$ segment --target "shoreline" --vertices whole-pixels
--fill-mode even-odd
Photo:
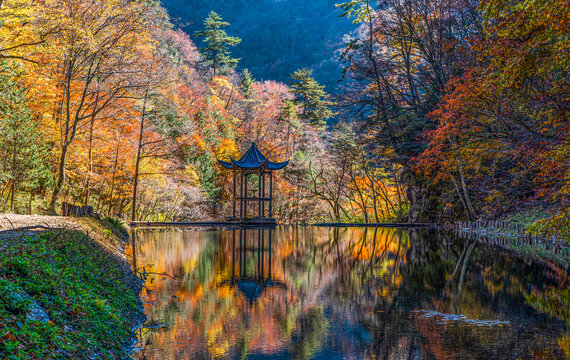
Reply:
[[[475,241],[479,243],[497,247],[514,253],[524,257],[543,262],[550,262],[562,267],[568,272],[570,271],[570,244],[563,240],[557,239],[551,239],[526,233],[521,233],[519,230],[510,232],[504,229],[493,227],[479,227],[475,228],[463,227],[458,227],[452,225],[441,228],[451,231],[455,231],[458,236]]]
[[[129,359],[137,340],[136,331],[144,322],[146,318],[139,293],[145,283],[132,272],[131,265],[124,252],[127,238],[105,221],[85,218],[40,217],[4,214],[0,220],[0,358],[91,359]],[[15,224],[37,221],[42,218],[41,231],[14,231]]]

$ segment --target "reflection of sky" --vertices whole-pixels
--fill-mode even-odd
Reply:
[[[510,358],[514,354],[546,354],[551,357],[563,356],[565,323],[539,313],[525,302],[528,296],[527,283],[549,285],[543,273],[519,260],[511,259],[488,249],[467,250],[466,244],[458,241],[442,241],[432,233],[409,234],[402,229],[341,229],[284,227],[273,231],[271,245],[267,229],[262,240],[257,230],[248,230],[242,237],[229,231],[144,232],[137,234],[137,257],[139,266],[153,264],[145,268],[150,274],[143,295],[151,328],[142,329],[141,342],[147,359],[250,358],[301,359],[404,358],[413,353],[422,358],[468,358],[484,354],[498,358]],[[441,322],[441,316],[425,316],[425,314],[445,314],[447,321]],[[176,275],[176,280],[156,274],[163,274]]]

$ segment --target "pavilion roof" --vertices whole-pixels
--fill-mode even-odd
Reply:
[[[289,164],[289,161],[281,162],[275,162],[269,161],[265,155],[258,149],[255,143],[252,143],[251,147],[248,150],[241,158],[240,160],[231,159],[231,162],[223,161],[218,159],[218,162],[224,167],[228,169],[240,168],[243,169],[257,169],[266,166],[270,170],[279,170],[283,168]]]

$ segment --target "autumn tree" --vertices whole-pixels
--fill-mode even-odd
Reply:
[[[437,211],[438,204],[427,195],[439,190],[430,188],[431,180],[411,171],[413,158],[422,152],[426,144],[423,133],[435,127],[435,122],[426,115],[436,107],[445,90],[447,82],[451,77],[461,72],[467,61],[475,55],[468,41],[481,33],[481,20],[474,3],[468,2],[442,1],[431,0],[420,2],[408,0],[392,0],[383,2],[381,7],[374,2],[366,0],[354,0],[337,5],[344,10],[344,15],[353,19],[360,27],[358,34],[349,40],[341,58],[344,64],[347,84],[342,103],[344,116],[366,120],[361,131],[372,134],[376,151],[381,151],[394,162],[402,166],[411,204],[410,221],[416,221],[422,218],[427,222]]]
[[[0,19],[2,19],[0,26],[0,59],[11,59],[20,60],[29,63],[38,64],[41,60],[42,49],[54,35],[58,33],[62,30],[58,24],[52,21],[54,14],[51,7],[42,2],[33,4],[26,0],[12,0],[8,1],[2,0],[0,3]]]
[[[438,124],[435,129],[426,133],[429,145],[418,159],[418,171],[428,171],[441,183],[450,182],[462,207],[470,218],[473,213],[488,216],[515,211],[528,206],[544,206],[553,213],[536,226],[547,233],[568,228],[568,148],[568,103],[564,94],[568,94],[568,57],[560,56],[568,48],[562,34],[568,32],[568,23],[564,20],[570,10],[559,1],[542,1],[532,6],[520,6],[521,2],[505,4],[499,1],[490,0],[481,2],[480,9],[485,20],[483,30],[485,35],[474,46],[479,55],[468,70],[447,82],[447,93],[430,116]],[[552,11],[556,7],[561,11]]]
[[[407,202],[405,198],[405,187],[401,183],[401,167],[390,162],[381,154],[377,154],[371,150],[372,146],[366,137],[359,133],[359,125],[355,122],[347,123],[341,122],[336,125],[329,135],[330,139],[331,153],[338,158],[344,158],[348,167],[347,174],[348,180],[344,185],[344,196],[342,200],[351,211],[350,219],[363,219],[365,223],[374,222],[378,223],[393,220],[403,219],[407,210]]]
[[[135,221],[137,217],[137,201],[139,194],[138,189],[140,177],[144,175],[161,175],[167,172],[161,165],[155,165],[149,173],[142,172],[144,161],[149,162],[172,157],[176,151],[175,140],[178,135],[176,131],[181,128],[176,123],[176,115],[172,114],[168,106],[167,93],[171,85],[176,82],[176,69],[173,63],[169,62],[168,53],[160,50],[156,49],[150,53],[143,55],[140,65],[140,69],[144,75],[144,84],[140,87],[139,108],[139,118],[137,130],[136,150],[133,183],[131,211],[131,221]]]
[[[60,152],[57,168],[56,180],[50,203],[50,210],[54,212],[61,192],[65,185],[67,159],[70,148],[76,139],[78,132],[87,122],[92,121],[105,109],[122,97],[129,96],[131,91],[140,85],[134,77],[131,71],[138,60],[136,48],[145,44],[143,35],[151,17],[157,14],[155,5],[142,2],[132,2],[126,5],[119,1],[109,1],[93,4],[69,0],[55,5],[55,9],[61,14],[61,26],[67,29],[58,34],[56,42],[59,48],[58,59],[45,75],[56,81],[61,93],[57,101],[55,120],[61,129]]]
[[[204,64],[212,68],[215,77],[218,73],[224,74],[230,68],[235,68],[240,59],[232,58],[228,47],[238,45],[242,40],[237,37],[227,35],[225,28],[231,24],[225,21],[216,12],[212,11],[204,21],[204,30],[196,32],[195,36],[199,38],[203,38],[204,47],[200,48]]]

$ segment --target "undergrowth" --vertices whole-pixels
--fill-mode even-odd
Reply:
[[[128,358],[128,348],[135,336],[131,326],[141,315],[140,302],[135,292],[126,280],[125,270],[115,262],[94,242],[79,231],[58,231],[12,240],[0,248],[0,359],[119,359]],[[29,314],[32,301],[38,304],[50,318],[40,321],[31,319]]]
[[[106,217],[101,220],[101,224],[113,233],[117,237],[121,239],[127,239],[129,236],[129,228],[127,224],[122,220],[117,218],[110,217]]]

